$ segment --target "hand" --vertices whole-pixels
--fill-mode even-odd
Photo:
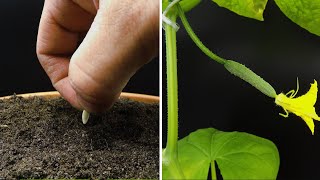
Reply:
[[[158,54],[159,40],[159,0],[153,0],[46,0],[40,22],[37,43],[37,55],[42,66],[50,78],[54,88],[58,90],[63,97],[78,109],[93,112],[105,111],[116,101],[124,87],[134,73],[142,66]]]

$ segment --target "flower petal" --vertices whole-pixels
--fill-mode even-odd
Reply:
[[[301,106],[312,107],[313,107],[317,99],[317,93],[318,89],[317,86],[317,82],[318,81],[314,80],[314,83],[312,83],[310,88],[308,92],[306,94],[296,98],[293,98],[292,100],[294,104],[300,104]]]
[[[301,116],[301,118],[305,121],[312,133],[313,136],[314,134],[314,123],[312,118],[307,116]]]

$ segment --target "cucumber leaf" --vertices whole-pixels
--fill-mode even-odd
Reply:
[[[276,3],[283,13],[290,19],[295,23],[312,33],[317,35],[320,36],[320,0],[275,0]]]
[[[263,21],[263,13],[264,11],[268,0],[212,0],[220,6],[228,9],[242,16],[255,19],[262,21]]]
[[[224,179],[276,179],[280,163],[278,151],[275,145],[270,141],[247,133],[239,132],[224,132],[211,128],[197,130],[178,142],[178,159],[185,178],[188,179],[207,179],[210,163],[216,161]],[[170,177],[165,176],[166,172],[163,172],[163,179],[172,179]],[[163,171],[167,171],[164,168]]]

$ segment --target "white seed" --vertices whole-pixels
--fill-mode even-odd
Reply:
[[[83,124],[86,124],[87,123],[90,116],[90,113],[85,110],[84,110],[82,114],[82,120]]]
[[[0,128],[8,128],[8,125],[0,125]]]

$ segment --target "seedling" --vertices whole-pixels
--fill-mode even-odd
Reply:
[[[235,61],[222,58],[215,54],[205,46],[195,34],[188,22],[185,13],[193,8],[201,2],[201,0],[162,0],[163,14],[163,23],[166,39],[166,44],[168,111],[168,132],[166,148],[162,151],[162,175],[163,179],[206,179],[207,177],[209,168],[211,167],[211,178],[216,180],[215,162],[217,164],[224,179],[276,179],[278,173],[280,161],[278,150],[272,142],[266,139],[242,132],[223,132],[213,128],[201,129],[178,141],[178,92],[177,69],[177,58],[176,35],[179,27],[176,23],[176,18],[180,19],[189,36],[198,47],[204,53],[211,59],[224,66],[227,71],[247,82],[264,94],[274,100],[276,105],[282,106],[286,113],[281,116],[287,117],[290,112],[300,116],[307,124],[313,135],[314,131],[313,119],[320,120],[315,111],[314,105],[316,101],[318,88],[315,79],[310,89],[306,94],[295,98],[297,91],[289,91],[286,95],[282,93],[277,94],[275,90],[269,83],[245,66]],[[320,35],[320,13],[320,0],[302,0],[304,2],[288,0],[274,0],[287,17],[313,34]],[[262,21],[263,19],[263,13],[268,0],[212,0],[217,4],[230,10],[240,15]],[[308,6],[304,4],[313,4]]]

